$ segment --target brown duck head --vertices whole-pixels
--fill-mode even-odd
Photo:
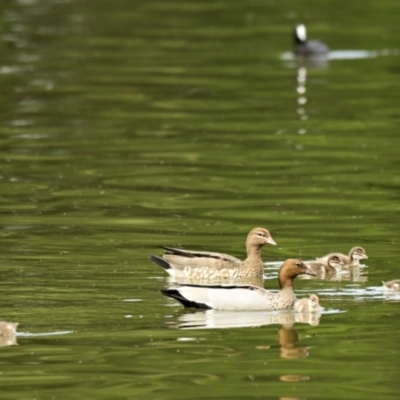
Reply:
[[[293,286],[293,281],[298,275],[305,274],[316,276],[316,275],[306,264],[299,260],[295,259],[287,259],[280,268],[278,278],[281,289]]]

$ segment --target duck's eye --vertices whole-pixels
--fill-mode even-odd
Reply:
[[[265,236],[264,233],[260,233],[262,232],[258,233],[257,232],[258,236],[263,237]]]
[[[298,267],[299,267],[303,264],[301,262],[297,262],[294,264]]]

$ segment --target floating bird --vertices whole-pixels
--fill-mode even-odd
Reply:
[[[246,241],[247,258],[243,261],[229,255],[220,253],[186,250],[161,246],[165,251],[162,256],[150,255],[149,258],[151,262],[163,268],[172,276],[176,278],[186,278],[201,281],[238,278],[258,276],[262,276],[263,272],[263,263],[261,257],[261,248],[266,244],[276,245],[268,230],[263,228],[253,228],[248,235]]]
[[[321,307],[319,304],[319,299],[317,295],[315,294],[311,294],[308,298],[304,298],[296,300],[294,304],[294,311],[303,313],[306,312],[319,312],[321,311]]]
[[[397,280],[386,281],[388,282],[382,281],[382,283],[385,289],[394,290],[400,291],[400,279],[395,279]]]
[[[295,42],[293,53],[298,56],[309,57],[326,57],[329,51],[328,47],[324,43],[317,40],[307,40],[306,28],[304,24],[299,24],[295,26],[293,33],[294,40],[294,44]]]
[[[316,275],[309,267],[300,260],[292,259],[287,259],[280,268],[278,276],[280,291],[275,293],[256,286],[246,286],[232,285],[228,286],[218,285],[207,286],[199,285],[184,285],[176,289],[162,289],[161,292],[167,296],[176,299],[186,307],[209,309],[230,310],[261,310],[270,311],[277,310],[292,309],[296,300],[295,294],[293,290],[293,280],[299,275],[303,274]]]
[[[320,260],[304,261],[310,268],[310,269],[316,273],[327,274],[334,274],[346,265],[339,255],[335,254],[328,255],[328,257],[326,262]]]
[[[362,247],[358,246],[357,246],[355,247],[354,247],[350,250],[348,255],[347,255],[340,253],[331,253],[323,257],[317,259],[316,261],[327,263],[328,259],[331,255],[337,255],[341,260],[344,264],[345,267],[359,265],[359,261],[363,259],[368,259],[368,257],[365,251]]]

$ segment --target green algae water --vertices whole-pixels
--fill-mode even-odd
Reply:
[[[2,320],[19,323],[15,346],[5,339],[0,341],[0,387],[2,398],[13,399],[360,399],[398,399],[400,296],[382,291],[381,280],[400,278],[398,266],[400,190],[399,137],[399,3],[393,0],[363,4],[353,1],[341,4],[312,1],[252,2],[225,1],[205,2],[34,0],[5,0],[0,3],[0,179]],[[356,244],[366,248],[369,260],[335,280],[296,279],[295,289],[300,298],[315,292],[325,310],[320,317],[296,318],[290,313],[238,313],[186,310],[159,292],[169,284],[165,271],[148,262],[148,253],[161,254],[160,244],[221,252],[244,258],[247,231],[256,226],[268,227],[278,246],[264,246],[266,289],[277,289],[276,274],[281,261],[290,257],[309,259],[334,251],[346,252]],[[306,23],[309,36],[327,42],[334,55],[323,65],[298,64],[283,55],[291,50],[291,30],[298,21]]]

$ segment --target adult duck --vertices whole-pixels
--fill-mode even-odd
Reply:
[[[150,255],[149,258],[151,262],[163,268],[172,276],[176,278],[185,278],[197,281],[210,281],[224,279],[231,279],[258,276],[262,276],[263,272],[263,263],[261,257],[261,248],[266,244],[276,245],[268,230],[260,227],[251,230],[247,236],[246,242],[247,258],[243,261],[230,255],[212,252],[196,251],[186,250],[169,247],[162,247],[165,251],[162,256]]]
[[[306,264],[299,260],[293,259],[289,259],[284,262],[279,271],[278,278],[280,289],[278,292],[272,292],[256,286],[245,286],[233,285],[229,286],[217,285],[210,286],[196,285],[185,285],[176,289],[162,289],[161,291],[164,295],[175,299],[182,303],[185,307],[208,309],[231,310],[259,310],[270,311],[277,310],[292,309],[296,301],[296,297],[293,288],[293,280],[299,275],[303,274],[316,275]]]

